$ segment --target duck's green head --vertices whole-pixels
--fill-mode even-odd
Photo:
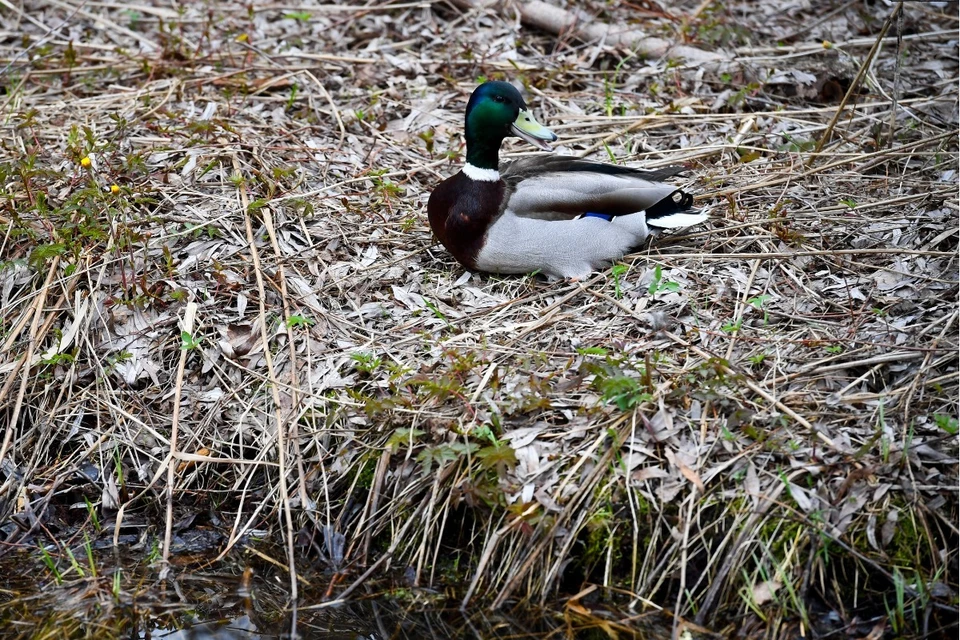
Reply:
[[[467,161],[476,167],[496,169],[499,149],[503,139],[509,136],[517,136],[545,150],[551,150],[547,143],[557,140],[557,136],[547,128],[537,122],[528,109],[518,90],[507,82],[491,81],[482,84],[473,92],[466,108],[465,128],[467,147]]]

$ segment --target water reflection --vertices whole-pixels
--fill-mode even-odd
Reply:
[[[28,554],[8,556],[0,566],[0,637],[6,639],[90,637],[104,640],[138,638],[145,640],[259,640],[296,638],[330,640],[487,640],[503,638],[512,640],[642,638],[666,638],[671,636],[671,622],[660,614],[631,612],[626,601],[617,603],[617,595],[593,589],[588,599],[556,603],[554,608],[491,612],[481,608],[464,612],[457,608],[458,596],[407,586],[378,590],[367,584],[348,602],[323,602],[335,577],[322,572],[305,575],[301,609],[291,613],[287,596],[285,575],[272,565],[259,565],[256,572],[240,553],[210,569],[207,559],[180,557],[172,580],[159,581],[157,563],[138,562],[125,554],[103,553],[94,558],[96,570],[80,568],[75,560],[49,565]],[[712,636],[690,627],[680,636],[693,639]]]
[[[543,640],[547,638],[564,638],[585,640],[619,638],[657,639],[670,637],[670,628],[649,618],[635,617],[628,626],[621,616],[618,621],[612,616],[590,620],[565,618],[562,614],[539,611],[525,611],[518,615],[478,612],[466,615],[457,610],[409,610],[397,603],[371,602],[352,603],[308,613],[300,618],[297,624],[297,638],[328,640],[488,640],[500,638],[514,640]],[[258,627],[249,616],[245,615],[228,621],[204,623],[167,631],[158,629],[140,634],[146,640],[251,640],[286,639],[291,637],[288,629],[267,631],[267,626]],[[687,638],[707,637],[711,635],[694,633]],[[288,616],[283,624],[291,624]]]
[[[280,638],[282,634],[265,634],[259,631],[253,623],[249,616],[244,615],[229,621],[223,622],[207,622],[201,623],[194,627],[178,629],[168,631],[158,630],[151,632],[141,632],[140,637],[146,640],[264,640],[272,638]]]

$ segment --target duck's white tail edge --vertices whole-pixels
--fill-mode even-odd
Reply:
[[[666,229],[681,228],[692,226],[704,222],[709,219],[709,214],[702,212],[679,212],[647,220],[648,226]]]

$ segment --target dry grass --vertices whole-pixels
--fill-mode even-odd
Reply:
[[[285,549],[287,567],[314,553],[341,577],[330,596],[347,597],[364,581],[405,567],[412,586],[458,583],[463,602],[544,603],[591,582],[628,592],[634,606],[658,606],[713,628],[733,624],[742,631],[885,627],[904,634],[932,632],[957,615],[958,196],[956,19],[922,3],[906,3],[903,20],[889,19],[890,6],[812,2],[808,12],[774,3],[683,3],[665,12],[655,3],[588,3],[593,16],[725,52],[729,61],[697,68],[526,29],[506,9],[460,10],[444,2],[312,7],[232,4],[110,3],[30,0],[0,9],[3,60],[0,342],[0,522],[7,548],[63,543],[98,517],[122,544],[145,534],[170,551],[187,515],[219,513],[222,551],[265,537]],[[432,240],[423,210],[431,187],[460,163],[462,108],[479,77],[502,76],[524,83],[539,118],[562,136],[561,151],[653,167],[684,162],[712,217],[707,227],[667,237],[583,283],[467,274]]]

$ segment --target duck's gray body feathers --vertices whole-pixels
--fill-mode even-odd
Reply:
[[[682,168],[673,167],[653,172],[557,156],[534,156],[500,166],[501,179],[506,186],[499,215],[490,224],[476,259],[476,268],[501,273],[525,273],[540,271],[556,277],[581,278],[641,245],[651,233],[651,227],[681,227],[703,222],[708,216],[690,209],[692,198],[680,189],[662,181],[681,172]],[[585,213],[603,214],[609,218],[583,217]]]

